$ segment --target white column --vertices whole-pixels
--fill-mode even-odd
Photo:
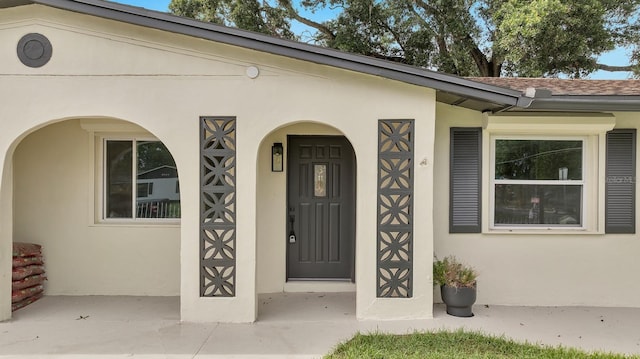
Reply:
[[[11,156],[6,156],[6,151],[0,152],[0,321],[11,319],[11,286],[12,264],[12,251],[13,245],[12,234],[13,230],[12,221],[12,191],[13,187],[12,168],[12,161]]]

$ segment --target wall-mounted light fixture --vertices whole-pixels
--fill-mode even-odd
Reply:
[[[282,143],[274,143],[272,147],[272,172],[283,172],[283,147]]]

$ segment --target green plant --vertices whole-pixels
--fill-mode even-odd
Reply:
[[[462,264],[453,256],[448,256],[441,260],[435,258],[433,265],[433,279],[435,285],[446,285],[457,288],[464,287],[475,287],[476,283],[477,273],[472,267]]]

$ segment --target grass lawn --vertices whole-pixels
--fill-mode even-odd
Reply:
[[[484,335],[480,333],[459,330],[454,332],[443,331],[428,333],[417,333],[405,335],[370,334],[365,335],[359,334],[345,343],[340,344],[333,353],[324,357],[330,359],[355,358],[382,358],[386,359],[401,358],[544,358],[576,358],[599,358],[603,359],[616,358],[640,358],[639,356],[626,356],[617,354],[599,353],[588,353],[570,348],[544,346],[526,343],[519,343],[508,339]]]

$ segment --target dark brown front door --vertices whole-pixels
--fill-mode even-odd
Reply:
[[[355,157],[353,149],[347,139],[342,136],[288,136],[288,230],[287,271],[288,279],[354,279],[355,221]]]

